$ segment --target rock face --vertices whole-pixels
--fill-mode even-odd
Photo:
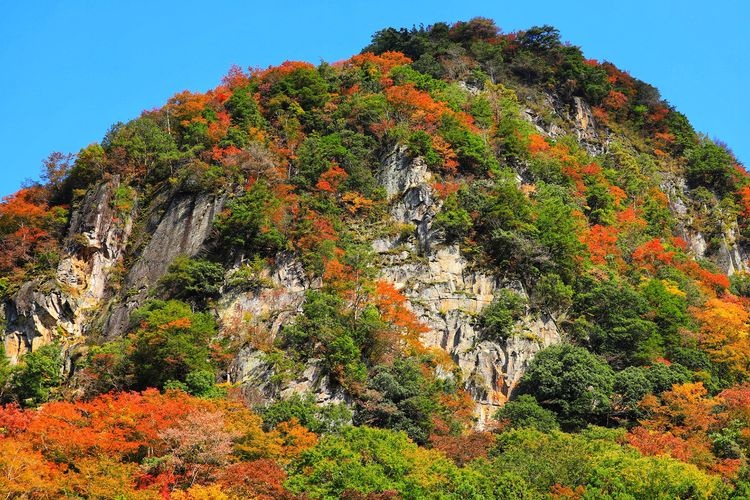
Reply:
[[[6,328],[4,338],[6,353],[14,363],[19,355],[60,338],[74,343],[84,335],[92,317],[98,312],[98,308],[106,297],[111,272],[121,261],[132,227],[132,207],[129,213],[118,213],[114,202],[115,195],[120,186],[119,179],[115,177],[110,181],[102,184],[89,192],[71,218],[66,254],[58,266],[55,278],[45,281],[41,280],[25,283],[12,300],[5,304]]]
[[[528,363],[541,348],[560,341],[558,330],[550,318],[527,317],[519,327],[520,334],[501,344],[483,340],[477,319],[483,308],[490,304],[502,284],[487,271],[472,268],[457,245],[445,245],[440,232],[432,229],[432,221],[442,205],[431,189],[432,177],[421,159],[410,159],[404,147],[396,147],[385,157],[378,175],[390,201],[392,223],[414,228],[413,234],[404,241],[402,236],[383,237],[373,240],[372,247],[379,256],[378,266],[383,278],[393,283],[407,298],[413,311],[428,329],[420,339],[424,347],[441,349],[458,365],[467,389],[476,401],[475,413],[478,427],[483,429],[492,415],[508,398],[520,380]],[[236,328],[249,338],[273,340],[282,326],[300,312],[306,289],[317,286],[307,281],[300,263],[286,257],[279,260],[268,287],[225,298],[221,305],[221,317],[225,328]],[[259,346],[250,344],[242,349],[230,372],[231,380],[242,384],[248,397],[258,402],[310,391],[321,404],[347,400],[341,388],[332,385],[321,369],[319,360],[310,360],[296,379],[282,384],[275,383],[273,370]]]
[[[703,232],[694,228],[694,222],[685,200],[688,200],[688,188],[684,178],[671,178],[665,180],[661,187],[669,195],[669,206],[679,223],[679,227],[682,238],[687,242],[692,253],[697,259],[710,258],[722,272],[730,276],[737,272],[746,272],[750,271],[748,264],[750,256],[747,249],[742,247],[738,242],[739,229],[735,220],[728,224],[722,224],[718,237],[714,237],[714,246],[710,246]]]
[[[551,318],[527,318],[519,329],[524,333],[512,337],[502,345],[482,339],[477,323],[477,315],[494,300],[494,295],[501,287],[501,283],[487,271],[471,269],[468,260],[462,256],[458,245],[446,245],[441,242],[441,235],[431,228],[432,219],[440,208],[440,202],[435,197],[430,186],[431,177],[419,159],[410,162],[403,150],[394,150],[385,163],[380,178],[387,179],[388,196],[394,201],[391,212],[394,221],[403,224],[407,223],[416,225],[416,242],[399,243],[399,237],[378,239],[373,244],[373,249],[381,255],[382,276],[393,283],[408,299],[413,310],[429,329],[421,338],[423,345],[444,350],[460,368],[465,382],[476,403],[475,412],[479,428],[483,428],[496,409],[506,401],[521,378],[528,363],[541,348],[560,341],[560,334]]]
[[[104,330],[106,338],[114,338],[123,334],[129,325],[130,313],[145,301],[148,291],[166,272],[170,264],[177,256],[184,255],[190,257],[195,256],[202,248],[204,243],[211,233],[213,221],[223,207],[225,198],[206,195],[182,196],[173,199],[158,222],[149,224],[153,229],[147,227],[147,231],[152,234],[147,244],[125,278],[123,288],[128,298],[116,306],[107,320]]]
[[[226,333],[228,329],[233,337],[245,343],[228,372],[230,380],[241,384],[249,401],[264,402],[270,399],[285,398],[294,394],[313,393],[320,404],[344,401],[345,397],[341,388],[333,385],[321,367],[321,360],[311,359],[296,379],[280,383],[275,380],[272,365],[266,358],[263,347],[269,347],[280,331],[283,325],[291,321],[300,313],[306,291],[316,285],[309,282],[301,262],[289,254],[282,254],[277,259],[274,271],[261,277],[264,284],[261,288],[224,296],[219,306],[219,314]]]

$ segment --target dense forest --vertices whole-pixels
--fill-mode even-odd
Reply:
[[[111,128],[102,140],[73,154],[53,153],[44,161],[45,175],[0,202],[0,296],[5,351],[0,358],[0,490],[9,498],[477,498],[750,498],[750,267],[750,177],[725,144],[696,133],[685,116],[661,99],[658,90],[609,63],[588,59],[549,25],[505,34],[489,19],[378,31],[359,55],[334,63],[287,62],[266,69],[233,67],[213,91],[177,93],[162,106]]]

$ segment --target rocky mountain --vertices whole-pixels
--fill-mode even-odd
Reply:
[[[498,428],[498,412],[508,401],[530,396],[568,431],[592,424],[672,435],[704,450],[702,461],[673,452],[672,456],[729,477],[743,465],[748,431],[729,403],[715,403],[731,417],[682,434],[686,424],[657,419],[662,397],[689,385],[709,399],[746,386],[750,368],[748,248],[750,178],[728,148],[696,134],[685,117],[660,98],[657,90],[607,62],[591,61],[549,26],[504,35],[489,20],[479,18],[464,23],[378,32],[362,53],[344,61],[316,66],[294,61],[250,73],[234,67],[217,87],[206,93],[183,92],[131,122],[115,124],[100,144],[89,145],[75,155],[51,155],[43,183],[23,189],[0,204],[0,287],[5,354],[9,360],[3,397],[30,407],[54,399],[89,399],[110,391],[178,388],[198,398],[218,389],[238,392],[253,408],[276,408],[285,401],[311,401],[322,408],[349,408],[353,424],[403,430],[418,444],[440,447],[449,436]],[[729,419],[738,430],[729,453],[716,447]],[[39,351],[52,358],[52,371],[36,373],[31,362]],[[646,445],[627,438],[647,456]]]

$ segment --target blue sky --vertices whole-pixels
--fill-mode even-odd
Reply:
[[[101,139],[111,124],[137,117],[142,110],[159,106],[179,90],[206,90],[215,86],[231,65],[262,67],[288,60],[337,61],[360,51],[378,29],[468,19],[475,16],[492,17],[505,32],[543,24],[556,25],[565,40],[582,47],[587,57],[610,61],[661,90],[664,97],[689,117],[696,129],[728,143],[742,162],[750,166],[750,144],[747,138],[750,109],[747,86],[750,79],[750,3],[739,0],[693,1],[534,1],[358,1],[168,1],[0,0],[0,196],[15,191],[24,179],[37,179],[42,159],[52,151],[77,152],[81,147]]]

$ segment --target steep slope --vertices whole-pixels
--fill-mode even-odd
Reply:
[[[702,382],[714,392],[748,380],[748,325],[726,334],[711,323],[724,307],[748,310],[747,216],[750,210],[750,180],[728,149],[694,133],[685,117],[660,99],[657,90],[609,64],[588,60],[549,26],[503,35],[490,21],[479,19],[465,23],[379,32],[362,54],[332,65],[289,62],[257,72],[233,68],[217,88],[206,93],[179,92],[161,108],[113,127],[101,143],[85,147],[72,162],[58,156],[45,184],[20,191],[0,205],[1,260],[5,352],[14,364],[42,346],[57,343],[63,352],[65,380],[58,394],[91,396],[105,391],[191,383],[199,372],[238,385],[255,405],[310,392],[319,404],[343,402],[355,409],[354,422],[405,430],[417,443],[467,427],[488,428],[496,411],[513,395],[537,352],[565,340],[601,356],[615,373],[667,363],[674,382]],[[632,409],[610,385],[607,400],[591,401],[590,424],[630,419]],[[585,424],[571,410],[538,398],[572,428]],[[165,356],[163,369],[173,378],[149,378],[154,364],[147,351]],[[413,375],[414,387],[394,387]]]

